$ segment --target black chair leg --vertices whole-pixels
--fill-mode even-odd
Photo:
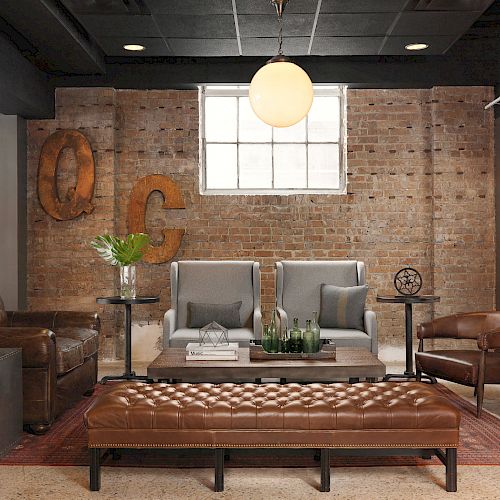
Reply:
[[[215,451],[215,484],[214,491],[219,492],[224,491],[224,448],[216,448]]]
[[[100,448],[90,448],[90,491],[99,491],[101,486],[100,456]]]
[[[320,454],[321,481],[320,486],[320,492],[330,492],[330,450],[327,448],[322,448]]]
[[[446,491],[451,492],[457,492],[457,448],[446,448]]]

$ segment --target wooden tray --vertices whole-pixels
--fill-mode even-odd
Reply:
[[[267,360],[301,360],[305,359],[320,360],[326,359],[336,361],[336,347],[326,344],[322,346],[322,350],[316,353],[269,353],[265,351],[261,345],[249,345],[250,361]]]

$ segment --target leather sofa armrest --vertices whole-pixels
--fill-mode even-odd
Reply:
[[[65,327],[75,327],[92,329],[100,332],[100,319],[97,313],[93,312],[71,311],[60,311],[55,314],[54,325],[54,329]]]
[[[254,307],[253,318],[253,324],[254,338],[257,339],[261,339],[262,337],[262,313],[260,307],[256,307],[255,309]]]
[[[52,330],[57,330],[57,328],[72,327],[89,328],[100,332],[100,319],[97,313],[93,312],[73,311],[8,311],[9,325],[14,327],[18,326],[42,327],[50,328]]]
[[[496,329],[496,330],[480,333],[477,340],[479,349],[486,351],[490,349],[500,349],[500,329]]]
[[[365,330],[367,334],[371,339],[371,352],[376,355],[378,352],[378,337],[377,324],[376,313],[371,310],[364,310],[364,320]]]
[[[429,322],[425,322],[418,324],[417,329],[417,338],[421,340],[425,338],[432,338],[436,337],[433,321],[427,321]]]
[[[56,340],[55,334],[51,331],[47,329],[35,327],[0,327],[0,347],[13,347],[22,348],[22,356],[23,368],[45,368],[51,366],[55,366]]]
[[[286,311],[282,308],[278,306],[277,306],[276,310],[280,323],[282,329],[284,328],[289,329],[289,325],[288,318]]]
[[[170,340],[172,335],[176,329],[176,309],[170,309],[164,314],[163,333],[163,347],[166,348],[170,346]]]

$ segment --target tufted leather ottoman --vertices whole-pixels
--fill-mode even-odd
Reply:
[[[322,476],[321,491],[329,491],[329,450],[333,448],[357,448],[424,449],[437,455],[447,467],[447,490],[456,492],[456,450],[459,439],[459,412],[430,385],[412,382],[401,383],[315,384],[304,385],[296,384],[219,384],[163,384],[125,383],[116,386],[99,398],[85,416],[91,454],[91,490],[100,489],[99,457],[101,448],[216,448],[216,492],[223,489],[223,454],[225,448],[321,448]]]

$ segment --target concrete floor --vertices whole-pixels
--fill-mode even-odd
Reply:
[[[102,488],[100,492],[89,492],[88,487],[88,469],[84,467],[54,467],[6,466],[0,467],[0,500],[15,500],[118,499],[122,500],[219,499],[267,500],[272,499],[324,499],[328,498],[370,500],[429,499],[461,499],[482,500],[499,498],[499,484],[500,466],[459,466],[458,471],[458,493],[447,493],[444,489],[445,474],[443,465],[431,465],[416,467],[396,467],[344,468],[332,469],[331,493],[320,493],[317,489],[319,485],[319,469],[270,468],[226,469],[224,493],[213,493],[213,469],[158,469],[105,467],[102,471]],[[500,384],[486,388],[484,408],[500,416]],[[101,362],[99,376],[122,373],[123,362]],[[473,389],[446,382],[449,387],[467,399],[474,402]],[[402,370],[401,362],[386,362],[388,372],[397,373]],[[147,363],[134,363],[134,370],[139,374],[146,374]]]

